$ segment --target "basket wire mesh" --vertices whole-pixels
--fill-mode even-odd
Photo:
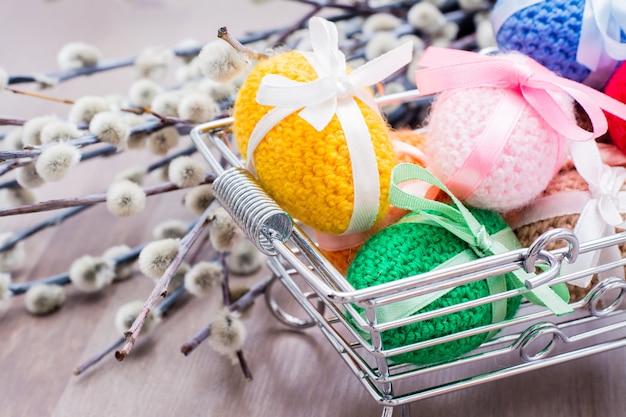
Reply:
[[[521,295],[540,285],[562,283],[624,266],[626,261],[622,259],[565,275],[560,274],[561,262],[575,262],[578,255],[626,243],[626,232],[580,244],[575,234],[565,228],[548,231],[528,247],[484,258],[356,291],[344,277],[324,256],[304,229],[278,206],[244,167],[230,140],[233,118],[225,118],[197,126],[190,134],[201,154],[218,176],[213,186],[216,197],[258,249],[269,256],[268,265],[275,277],[307,313],[307,318],[297,318],[283,310],[273,298],[271,288],[266,294],[267,303],[275,317],[287,325],[300,328],[317,326],[369,394],[383,407],[382,417],[391,416],[396,408],[402,416],[408,416],[412,402],[621,347],[626,345],[624,312],[620,307],[626,284],[625,280],[613,277],[600,281],[579,301],[570,303],[574,313],[558,317],[546,308],[524,301],[516,315],[511,319],[395,348],[385,348],[381,336],[382,332],[463,310]],[[518,269],[531,273],[524,289],[514,289],[403,318],[380,323],[377,316],[378,309],[401,301],[511,272]],[[468,337],[495,331],[499,332],[474,351],[444,362],[422,365],[394,362],[394,356]],[[379,105],[422,99],[416,90],[379,99]],[[544,248],[554,241],[563,241],[567,246],[549,252]]]

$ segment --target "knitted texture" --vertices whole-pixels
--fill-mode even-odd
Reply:
[[[255,150],[254,162],[259,181],[264,188],[282,208],[305,224],[323,232],[339,234],[347,229],[352,215],[354,194],[350,157],[342,127],[336,115],[320,133],[295,112],[271,129]],[[261,61],[253,68],[240,89],[235,104],[233,127],[238,146],[245,158],[250,136],[256,124],[273,107],[259,105],[256,100],[257,91],[262,78],[268,74],[278,74],[299,82],[309,82],[318,78],[314,69],[300,52],[293,51],[283,53]],[[388,134],[388,127],[379,114],[355,98],[369,129],[378,164],[378,171],[370,174],[380,177],[380,200],[377,221],[383,217],[388,207],[388,194],[391,170],[396,160]]]
[[[345,275],[354,258],[362,246],[362,243],[349,248],[338,250],[328,250],[319,248],[328,261],[332,263],[341,273]],[[411,129],[390,130],[389,136],[392,142],[396,141],[408,144],[420,150],[424,150],[425,138],[425,133],[419,133]],[[394,223],[407,213],[407,211],[390,206],[389,210],[384,218],[368,231],[369,236]],[[411,155],[396,150],[396,159],[397,163],[406,162],[416,164],[421,166],[420,161]]]
[[[518,239],[523,246],[529,246],[542,234],[547,231],[557,228],[562,228],[573,230],[580,216],[579,214],[572,214],[570,215],[558,216],[549,218],[515,228],[514,231]],[[589,187],[586,181],[580,176],[571,162],[568,162],[552,180],[546,189],[539,197],[544,197],[572,191],[588,191]],[[595,275],[587,288],[583,288],[573,285],[567,284],[570,294],[571,301],[580,301],[598,281],[597,276]],[[547,250],[551,250],[566,246],[566,242],[558,241],[545,246]],[[509,213],[504,216],[505,219],[513,218],[518,216],[523,213],[523,210],[513,213]],[[619,246],[623,258],[626,254],[626,243]]]
[[[546,0],[518,11],[506,20],[496,35],[496,41],[501,50],[506,51],[516,50],[531,57],[549,69],[563,77],[579,82],[584,81],[590,73],[589,69],[576,61],[585,0]],[[494,7],[500,6],[505,3],[515,2],[518,0],[499,0]]]
[[[504,146],[489,173],[470,196],[465,201],[468,205],[498,211],[506,211],[526,205],[545,188],[555,172],[555,167],[560,165],[559,139],[557,134],[530,106],[526,105],[517,124],[510,129],[510,134]],[[426,149],[429,169],[446,184],[467,159],[488,123],[492,122],[491,118],[502,97],[511,94],[518,94],[511,90],[486,87],[476,87],[447,91],[439,95],[434,102],[429,116]],[[553,94],[570,119],[575,120],[573,106],[568,96],[561,94]]]
[[[469,248],[467,244],[444,229],[425,224],[407,222],[395,224],[383,230],[369,239],[357,255],[348,271],[347,280],[358,290],[430,271],[459,253]],[[382,332],[383,348],[387,349],[399,347],[451,334],[492,323],[492,307],[490,303],[481,306]],[[410,362],[421,365],[448,360],[471,351],[485,341],[487,334],[481,334],[395,356],[393,360],[397,362]],[[456,287],[418,312],[431,311],[489,295],[488,285],[485,279]],[[503,220],[495,213],[473,208],[472,213],[485,226],[488,233],[492,234],[507,227]],[[519,307],[520,297],[512,297],[507,300],[507,319],[512,317]],[[507,278],[507,287],[512,288]]]
[[[612,75],[607,84],[604,90],[605,94],[621,102],[626,103],[626,65],[620,65]],[[626,121],[605,111],[608,123],[608,131],[612,141],[622,152],[626,152]]]

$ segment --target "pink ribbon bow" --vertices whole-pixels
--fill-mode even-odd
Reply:
[[[429,47],[420,59],[418,65],[425,68],[415,71],[416,84],[422,96],[451,90],[475,87],[505,88],[517,93],[510,95],[499,107],[481,137],[465,162],[446,184],[461,199],[467,198],[490,172],[509,135],[510,129],[517,124],[526,105],[532,107],[541,118],[559,135],[560,141],[584,141],[597,138],[607,131],[607,122],[603,110],[607,111],[626,120],[626,105],[584,85],[558,76],[530,58],[520,54],[512,54],[496,56],[487,56],[471,52],[433,47]],[[566,93],[577,101],[586,112],[590,119],[593,127],[591,133],[583,129],[567,116],[553,96],[559,93]]]

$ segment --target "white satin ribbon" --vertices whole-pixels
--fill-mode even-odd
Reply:
[[[606,60],[602,52],[606,51],[606,55],[614,60],[621,61],[626,59],[626,43],[621,43],[621,31],[626,29],[626,0],[586,0],[584,9],[579,44],[577,52],[577,61],[594,71],[598,69],[604,59],[606,65]],[[601,39],[601,46],[597,43]]]
[[[380,185],[376,155],[369,130],[355,98],[357,98],[379,113],[378,107],[370,93],[364,87],[372,85],[389,76],[410,62],[412,58],[412,43],[408,42],[367,63],[348,74],[344,55],[338,48],[338,36],[336,26],[323,18],[314,17],[309,20],[309,30],[313,52],[301,52],[314,68],[319,78],[310,82],[298,82],[276,74],[266,75],[261,82],[256,99],[260,105],[274,106],[256,125],[249,140],[247,152],[247,167],[254,172],[253,157],[256,148],[270,130],[284,119],[295,112],[319,131],[323,130],[336,114],[343,129],[350,157],[354,191],[354,207],[349,226],[344,233],[348,233],[366,230],[372,227],[378,215],[380,200]]]
[[[592,141],[587,142],[577,142],[571,144],[571,155],[578,172],[588,183],[592,197],[582,210],[574,231],[581,242],[586,242],[615,234],[616,227],[622,229],[626,227],[626,223],[622,218],[621,213],[626,213],[626,192],[620,190],[626,181],[626,169],[622,167],[610,167],[602,162],[597,145]],[[561,267],[561,273],[567,274],[594,267],[600,262],[606,263],[621,260],[621,254],[619,248],[615,245],[611,246],[601,250],[580,254],[574,264],[564,263]],[[600,274],[598,278],[603,279],[609,276],[624,278],[624,270],[622,266]],[[592,275],[568,282],[571,284],[586,288],[592,279]]]
[[[626,44],[620,42],[620,32],[622,28],[626,28],[626,1],[620,0],[587,0],[584,7],[581,25],[581,30],[577,52],[577,61],[592,71],[584,81],[584,84],[600,89],[604,86],[616,67],[619,61],[626,59]],[[491,20],[496,35],[509,17],[521,10],[546,0],[520,0],[498,1],[492,10]]]

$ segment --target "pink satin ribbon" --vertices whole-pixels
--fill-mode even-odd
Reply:
[[[446,184],[459,199],[463,200],[472,194],[489,173],[509,136],[510,129],[518,122],[524,107],[528,104],[558,134],[562,149],[566,140],[575,141],[585,141],[598,138],[608,130],[604,110],[626,120],[626,105],[584,85],[558,76],[530,58],[519,54],[488,56],[466,51],[428,47],[417,64],[423,68],[415,72],[416,85],[423,96],[451,90],[476,87],[506,88],[515,93],[503,99],[468,158]],[[587,113],[592,124],[592,133],[583,129],[567,116],[552,95],[556,93],[566,93],[578,102]]]

